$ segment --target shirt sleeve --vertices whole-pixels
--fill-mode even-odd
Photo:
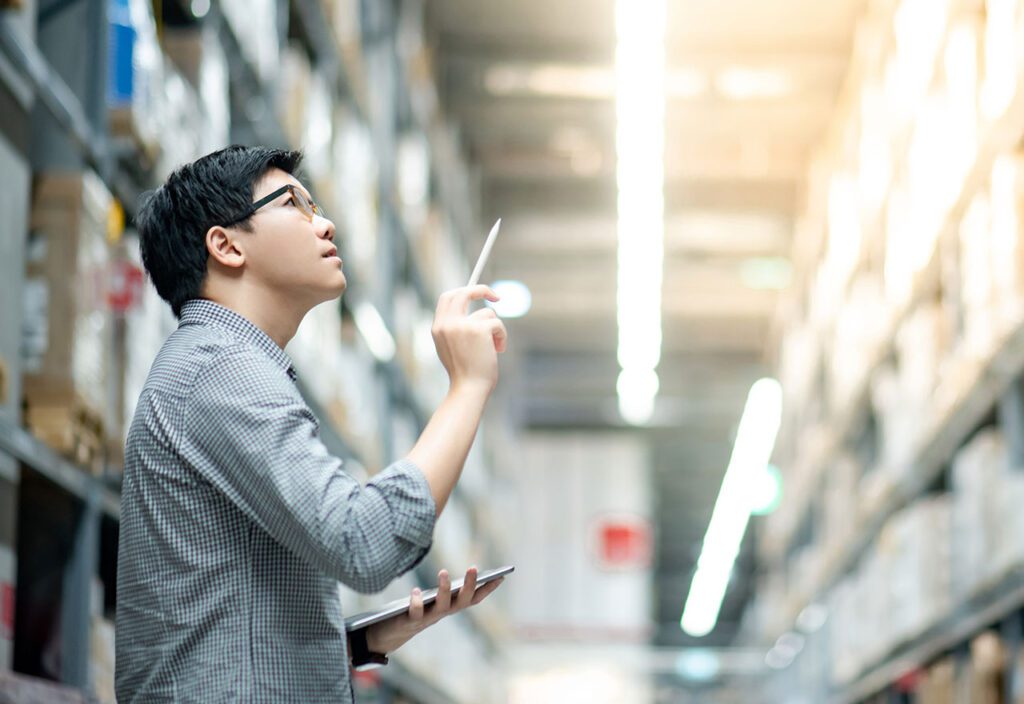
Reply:
[[[187,401],[183,453],[185,461],[270,536],[325,573],[360,592],[377,592],[422,560],[430,546],[437,512],[423,472],[409,460],[397,461],[363,486],[342,469],[342,461],[329,453],[318,437],[318,422],[287,375],[260,351],[245,348],[226,350],[216,355],[199,373]]]

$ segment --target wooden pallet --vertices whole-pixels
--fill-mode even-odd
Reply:
[[[78,394],[73,391],[58,393],[51,392],[39,393],[28,383],[24,398],[24,423],[31,433],[59,453],[98,476],[103,473],[107,450],[103,417],[101,413],[90,405]]]

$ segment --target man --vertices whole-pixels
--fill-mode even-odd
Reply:
[[[468,314],[471,301],[498,298],[487,286],[456,289],[440,296],[432,330],[451,387],[410,454],[360,486],[325,449],[318,437],[318,422],[295,388],[295,373],[283,349],[310,308],[341,295],[347,285],[334,241],[335,230],[294,175],[301,160],[300,153],[238,146],[218,151],[179,169],[143,203],[137,218],[143,261],[157,290],[181,321],[155,360],[127,436],[117,584],[116,687],[119,702],[351,702],[350,664],[386,661],[385,655],[440,618],[483,600],[498,583],[475,589],[476,570],[467,571],[465,588],[452,600],[448,572],[439,573],[440,596],[428,610],[414,589],[411,612],[346,638],[336,582],[363,592],[376,592],[420,562],[430,546],[434,524],[456,483],[497,376],[497,353],[504,351],[507,337],[503,323],[487,308]]]

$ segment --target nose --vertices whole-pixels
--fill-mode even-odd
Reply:
[[[336,227],[332,221],[320,215],[316,215],[314,218],[314,226],[317,237],[323,239],[334,242],[333,241],[335,237]]]

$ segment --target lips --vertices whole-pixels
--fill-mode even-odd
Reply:
[[[338,251],[336,247],[333,247],[323,254],[322,257],[325,258],[337,257],[337,251]]]

